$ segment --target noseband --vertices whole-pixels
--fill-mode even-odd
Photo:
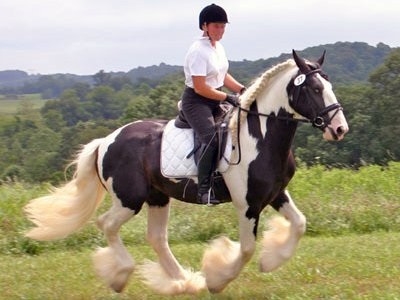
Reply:
[[[313,126],[322,130],[323,130],[328,126],[339,111],[343,110],[343,109],[340,103],[335,103],[330,105],[325,108],[320,112],[317,115],[311,122]],[[328,112],[335,110],[334,114],[329,118]],[[327,116],[327,122],[325,122],[325,116]]]

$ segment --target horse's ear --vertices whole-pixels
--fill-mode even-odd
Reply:
[[[322,55],[317,61],[317,62],[321,67],[324,62],[326,51],[325,49]]]
[[[292,53],[292,54],[296,64],[302,73],[307,73],[309,69],[305,60],[297,55],[296,51],[293,48]]]

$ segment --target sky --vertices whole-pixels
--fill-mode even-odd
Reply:
[[[338,42],[365,42],[373,46],[381,42],[393,47],[400,47],[400,2],[396,0],[223,0],[216,1],[190,0],[13,0],[0,0],[0,70],[21,70],[33,74],[69,73],[83,75],[92,75],[101,70],[108,72],[128,71],[139,66],[145,67],[162,63],[173,65],[183,65],[185,53],[194,39],[202,34],[198,27],[198,15],[202,8],[212,3],[222,6],[227,12],[229,21],[222,41],[229,60],[235,61],[265,59],[289,52],[293,49],[300,50],[310,47]]]

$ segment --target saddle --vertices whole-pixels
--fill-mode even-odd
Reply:
[[[180,108],[180,103],[178,103],[179,112],[176,118],[169,121],[163,132],[161,147],[161,171],[164,177],[177,178],[197,176],[197,165],[201,152],[201,143],[197,136],[186,120],[182,110]],[[219,161],[217,171],[223,174],[228,169],[232,150],[232,144],[231,135],[228,126],[230,116],[232,110],[230,105],[221,105],[221,113],[215,119],[218,144],[218,153]]]

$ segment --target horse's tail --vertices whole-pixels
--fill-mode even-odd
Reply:
[[[49,195],[31,200],[25,208],[26,215],[36,226],[25,235],[30,238],[38,240],[51,240],[64,238],[84,226],[91,217],[103,199],[105,194],[105,189],[99,179],[96,168],[97,150],[103,139],[96,139],[83,147],[71,165],[76,165],[76,170],[72,180],[60,188],[53,189]]]

